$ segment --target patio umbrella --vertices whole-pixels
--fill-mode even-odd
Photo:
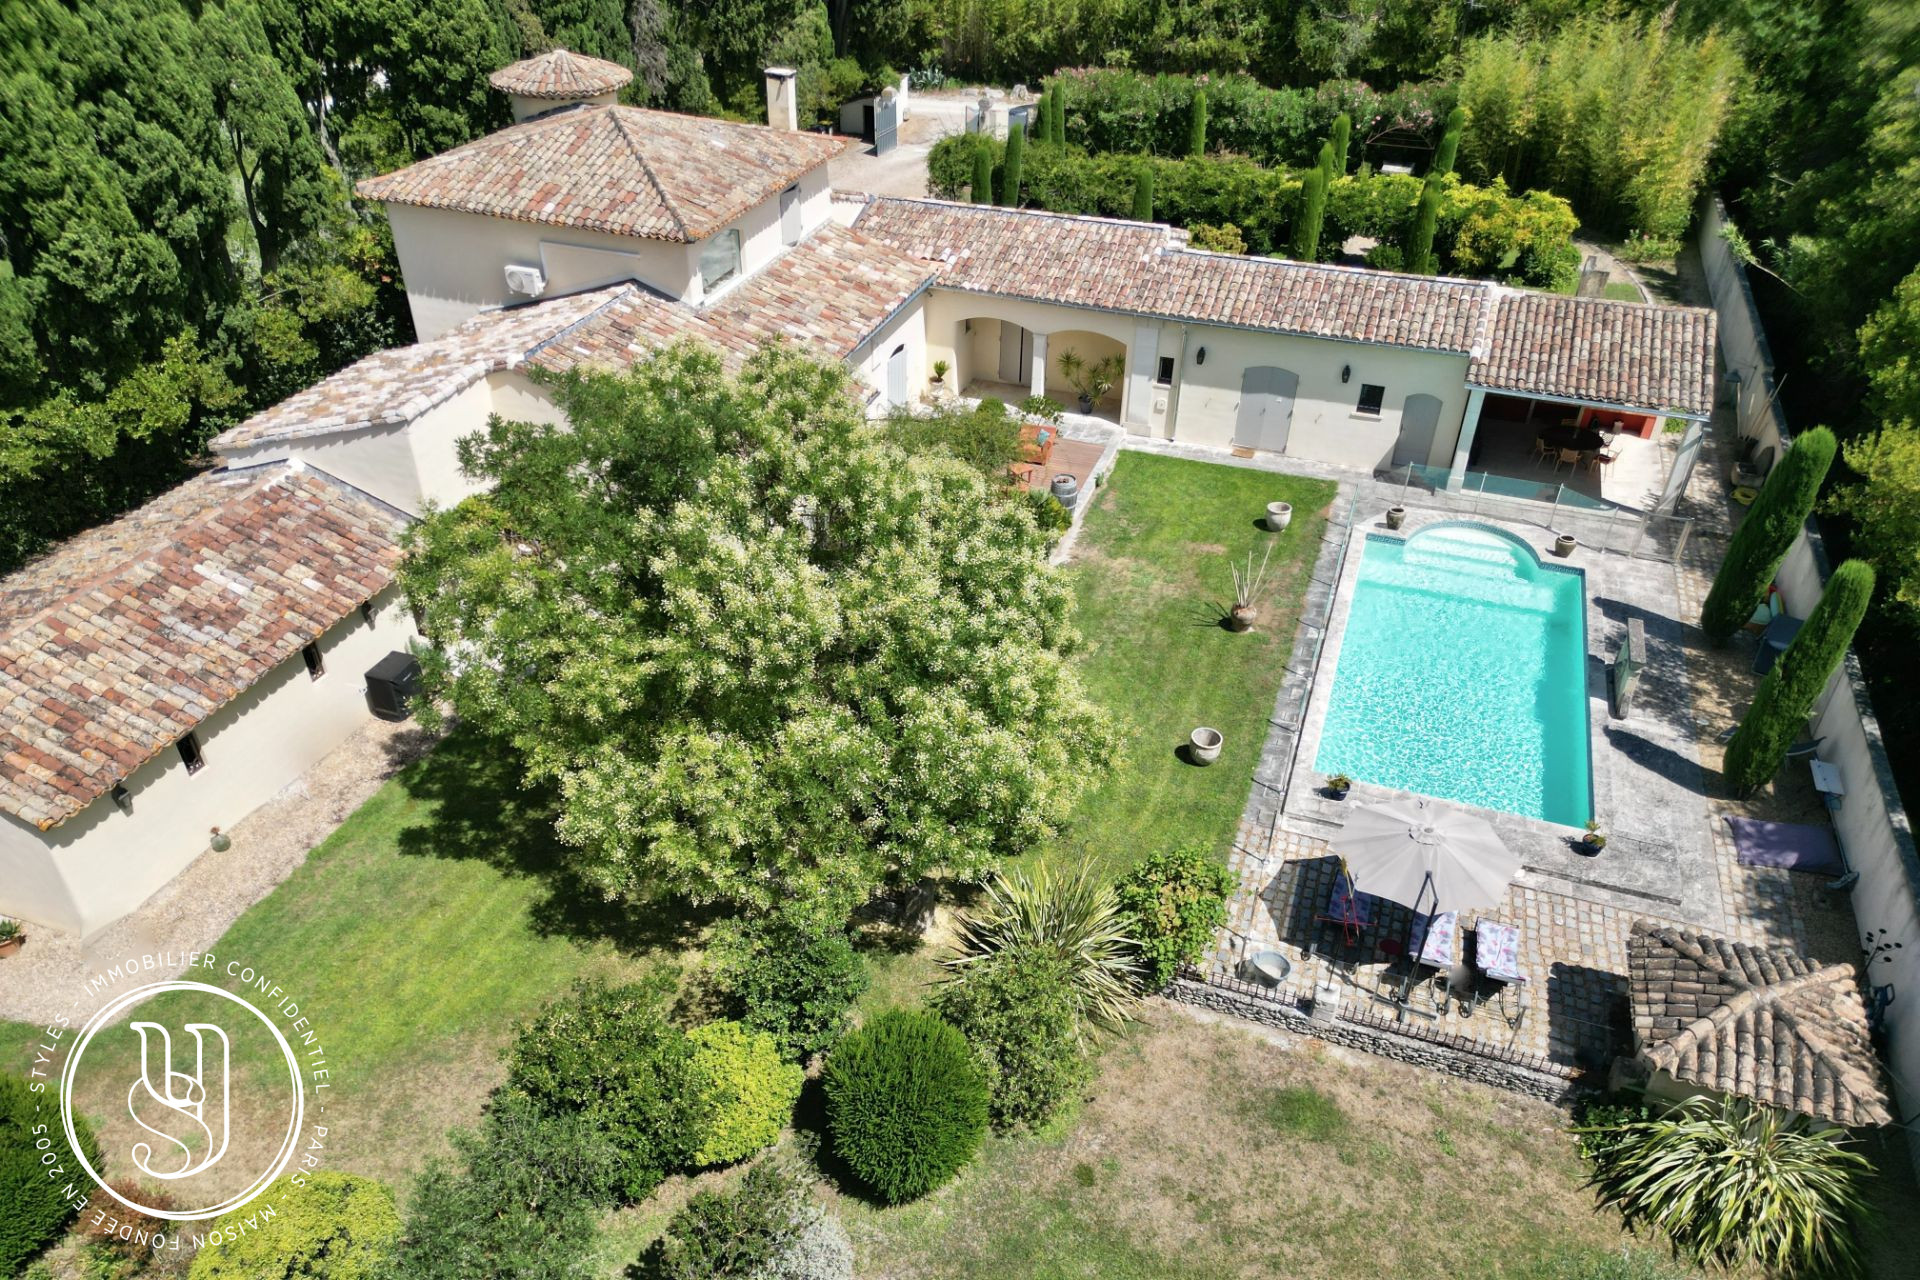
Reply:
[[[1331,841],[1331,851],[1343,859],[1357,891],[1432,913],[1498,907],[1521,860],[1507,848],[1487,821],[1461,810],[1422,800],[1389,801],[1359,808]]]

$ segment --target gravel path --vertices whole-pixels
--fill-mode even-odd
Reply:
[[[19,954],[0,962],[0,1018],[42,1023],[72,1009],[76,985],[101,967],[152,953],[207,951],[234,921],[292,874],[309,853],[404,764],[422,755],[437,739],[413,723],[372,722],[229,831],[233,846],[224,853],[206,852],[135,911],[88,939],[33,928]]]

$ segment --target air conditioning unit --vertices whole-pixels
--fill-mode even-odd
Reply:
[[[419,662],[411,653],[393,650],[365,673],[366,698],[369,708],[377,718],[389,721],[403,721],[411,715],[413,701],[420,693],[421,671]]]
[[[546,279],[542,271],[537,267],[511,264],[505,267],[505,278],[507,286],[512,292],[530,297],[538,297],[546,288]]]

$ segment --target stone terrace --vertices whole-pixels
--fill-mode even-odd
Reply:
[[[1658,716],[1691,738],[1669,772],[1696,793],[1689,811],[1672,813],[1671,847],[1658,856],[1711,863],[1686,875],[1690,891],[1679,901],[1611,892],[1529,858],[1497,911],[1462,914],[1457,956],[1466,933],[1483,916],[1519,926],[1521,971],[1529,977],[1522,997],[1467,1010],[1455,1001],[1436,1003],[1431,983],[1415,986],[1410,1004],[1437,1017],[1402,1014],[1374,997],[1398,990],[1406,969],[1394,951],[1409,929],[1407,909],[1381,902],[1373,927],[1350,946],[1341,927],[1320,921],[1339,864],[1327,846],[1340,810],[1307,792],[1319,777],[1292,762],[1332,586],[1342,530],[1332,529],[1289,676],[1273,718],[1271,738],[1229,862],[1239,888],[1206,967],[1211,978],[1256,978],[1243,962],[1252,952],[1273,947],[1289,958],[1293,969],[1272,993],[1280,1002],[1311,1008],[1317,985],[1335,988],[1341,1020],[1393,1025],[1414,1037],[1464,1043],[1493,1058],[1544,1059],[1567,1073],[1600,1072],[1629,1046],[1626,949],[1635,919],[1705,931],[1752,944],[1791,944],[1818,961],[1858,963],[1859,946],[1849,901],[1821,875],[1739,866],[1725,820],[1730,814],[1818,824],[1824,816],[1808,782],[1791,766],[1769,790],[1749,802],[1734,802],[1718,791],[1718,735],[1752,696],[1750,640],[1719,651],[1708,649],[1693,623],[1736,516],[1727,495],[1720,443],[1732,437],[1732,423],[1716,418],[1680,509],[1694,524],[1678,565],[1636,560],[1633,569],[1669,574],[1678,618],[1648,619],[1674,635],[1672,671],[1660,682]],[[1600,813],[1611,830],[1628,820],[1641,797],[1623,786]],[[1607,875],[1608,861],[1637,856],[1633,847],[1610,847],[1595,863],[1595,878]],[[1378,495],[1363,481],[1350,481],[1342,505],[1358,485],[1362,519]]]

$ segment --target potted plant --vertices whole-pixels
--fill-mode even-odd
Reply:
[[[1292,511],[1290,503],[1276,501],[1267,504],[1266,513],[1267,527],[1274,532],[1284,531],[1290,523]]]
[[[210,847],[215,852],[225,852],[231,848],[231,838],[218,827],[211,827]]]
[[[1269,543],[1256,571],[1250,549],[1245,570],[1230,562],[1230,570],[1233,580],[1235,601],[1228,615],[1227,624],[1230,631],[1241,632],[1249,630],[1257,618],[1257,611],[1254,602],[1268,566],[1273,544]]]
[[[1078,409],[1083,414],[1091,414],[1095,404],[1113,388],[1125,368],[1120,356],[1111,356],[1090,364],[1071,347],[1059,356],[1059,366],[1078,395]]]
[[[1326,782],[1325,791],[1330,798],[1337,801],[1343,801],[1352,787],[1353,781],[1351,777],[1342,773],[1338,773],[1329,777]]]
[[[16,921],[8,919],[0,919],[0,958],[11,956],[19,950],[25,941],[25,937]]]
[[[1588,853],[1597,853],[1603,849],[1607,843],[1607,837],[1601,830],[1598,821],[1590,819],[1585,825],[1585,833],[1581,841]]]
[[[943,359],[933,361],[931,381],[936,388],[943,386],[947,374],[951,368],[951,363]]]
[[[1404,506],[1394,505],[1386,511],[1387,528],[1396,530],[1402,527],[1406,512]]]
[[[1558,557],[1564,558],[1570,557],[1576,546],[1575,536],[1568,534],[1557,535],[1553,548],[1553,553]]]
[[[1222,733],[1214,728],[1202,726],[1196,728],[1191,732],[1189,742],[1189,752],[1191,760],[1197,765],[1204,766],[1209,765],[1219,758],[1224,740]]]

